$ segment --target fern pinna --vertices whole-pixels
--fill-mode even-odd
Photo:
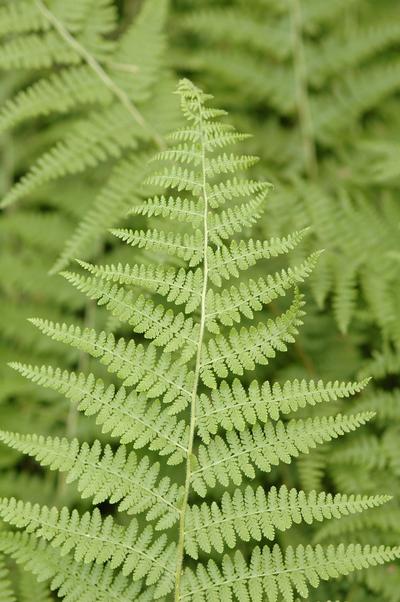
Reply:
[[[384,504],[388,496],[333,495],[265,485],[262,475],[319,445],[358,428],[373,417],[373,412],[298,419],[289,418],[297,409],[350,396],[361,390],[366,383],[286,382],[283,386],[244,379],[259,365],[263,366],[294,342],[303,314],[303,299],[296,287],[309,275],[317,260],[315,253],[295,267],[234,285],[239,275],[256,262],[287,253],[300,242],[304,232],[265,242],[236,238],[258,219],[270,186],[237,175],[255,162],[255,157],[233,155],[225,149],[244,137],[220,120],[225,112],[208,107],[209,96],[184,79],[177,88],[187,126],[171,135],[171,146],[154,157],[157,167],[146,183],[156,190],[166,189],[132,211],[147,217],[163,216],[157,227],[146,230],[114,230],[115,235],[130,245],[171,255],[171,264],[155,264],[147,254],[145,264],[97,266],[80,262],[88,274],[67,272],[65,278],[139,335],[128,339],[103,332],[37,319],[31,320],[45,335],[96,357],[120,383],[109,384],[92,374],[72,373],[48,366],[11,365],[25,377],[67,396],[85,415],[95,415],[103,432],[120,440],[120,444],[81,443],[76,440],[2,432],[1,441],[54,470],[65,472],[68,483],[75,481],[83,498],[90,497],[95,505],[107,500],[127,515],[103,517],[98,507],[84,513],[2,498],[0,515],[4,522],[25,531],[1,530],[0,549],[43,580],[49,579],[65,600],[156,600],[291,602],[295,594],[307,599],[310,585],[400,556],[400,549],[355,544],[291,546],[281,549],[278,535],[292,526],[355,513]],[[293,289],[293,298],[287,310],[273,319],[262,320],[264,306]],[[172,477],[167,475],[167,465],[177,465]],[[171,221],[181,223],[182,229],[172,228]],[[219,499],[219,487],[227,489]]]

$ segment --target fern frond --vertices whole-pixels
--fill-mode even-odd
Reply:
[[[166,404],[178,400],[185,405],[187,404],[188,391],[187,387],[190,382],[190,374],[185,366],[174,360],[170,354],[162,353],[158,358],[155,346],[144,347],[140,344],[136,345],[132,338],[128,342],[122,337],[116,340],[113,334],[98,333],[93,329],[86,329],[82,330],[78,327],[54,323],[44,320],[34,319],[30,321],[42,332],[54,340],[70,345],[91,355],[107,366],[109,372],[117,374],[125,386],[135,385],[137,391],[144,392],[150,397],[162,396]]]
[[[38,81],[28,88],[20,92],[3,106],[0,112],[0,131],[2,132],[10,128],[14,128],[20,123],[32,118],[53,113],[65,113],[75,107],[97,103],[108,104],[112,98],[111,94],[86,65],[63,70],[59,73],[53,74],[49,77]]]
[[[17,363],[11,366],[30,380],[67,397],[81,413],[95,417],[102,430],[120,441],[101,444],[92,420],[87,421],[87,443],[79,443],[71,431],[66,438],[22,434],[27,426],[5,425],[0,437],[5,443],[75,482],[82,497],[117,505],[81,513],[3,498],[0,502],[0,518],[13,527],[11,535],[0,529],[0,548],[75,602],[121,599],[144,601],[171,599],[214,602],[221,600],[292,602],[297,595],[305,597],[319,581],[400,556],[399,548],[340,547],[253,548],[253,542],[288,538],[279,534],[293,525],[348,515],[348,524],[368,524],[352,514],[383,504],[390,497],[338,495],[272,487],[269,491],[247,483],[269,472],[268,480],[288,483],[298,475],[291,468],[283,480],[280,466],[366,423],[374,416],[373,410],[344,415],[313,405],[345,398],[360,391],[367,384],[295,380],[276,386],[262,380],[267,376],[258,369],[261,382],[248,384],[248,374],[294,343],[303,315],[303,297],[295,287],[309,276],[318,255],[301,249],[288,268],[281,259],[271,276],[256,262],[284,255],[301,242],[309,216],[314,226],[324,201],[316,200],[321,186],[304,186],[296,165],[286,171],[288,193],[294,192],[299,231],[280,239],[292,217],[282,215],[262,232],[263,240],[247,240],[248,228],[257,220],[270,185],[237,174],[255,164],[252,156],[232,154],[228,145],[244,137],[219,119],[226,113],[206,105],[210,97],[185,79],[177,87],[186,124],[168,139],[172,146],[158,153],[150,167],[140,167],[142,147],[156,137],[145,127],[148,115],[158,132],[164,113],[162,95],[158,105],[157,63],[161,50],[158,24],[166,14],[152,16],[153,7],[165,7],[163,0],[148,3],[140,18],[147,23],[136,42],[130,27],[111,37],[109,59],[88,58],[82,38],[90,35],[90,14],[82,27],[79,10],[95,0],[84,0],[70,16],[37,0],[55,31],[65,43],[72,35],[79,62],[93,67],[121,107],[102,97],[94,111],[81,111],[83,127],[67,150],[49,151],[48,160],[9,193],[17,196],[64,174],[116,158],[118,162],[108,186],[87,213],[85,224],[74,232],[57,265],[68,262],[74,249],[87,249],[88,258],[79,265],[90,274],[65,273],[66,280],[110,312],[100,311],[98,331],[88,311],[81,327],[39,319],[31,320],[51,341],[69,344],[71,362],[77,362],[79,373],[52,367]],[[332,219],[336,196],[330,205],[325,230],[316,234],[331,247],[326,270],[337,279],[321,292],[320,299],[334,286],[341,304],[342,326],[346,326],[354,307],[340,292],[360,282],[364,295],[368,289],[366,270],[361,274],[357,263],[358,241],[344,254],[341,245],[357,226],[356,205],[345,198],[338,208],[341,224],[338,238]],[[286,129],[296,120],[298,73],[276,63],[266,84],[270,106],[279,105],[275,130]],[[134,205],[132,213],[143,217],[135,227],[111,231],[127,245],[107,245],[109,264],[97,266],[86,261],[95,255],[89,242],[97,239],[100,225],[121,218],[131,195]],[[293,347],[306,366],[284,366],[285,378],[309,370],[308,352],[317,358],[309,371],[331,373],[332,355],[321,348],[312,319],[304,346]],[[361,482],[359,472],[345,463],[341,482],[336,469],[340,456],[350,458],[359,441],[355,437],[354,448],[344,445],[325,452],[327,475],[333,486]],[[304,33],[314,46],[335,9],[310,0],[305,10]],[[397,427],[382,436],[382,453],[390,475],[399,473],[396,445]],[[260,310],[294,286],[294,300],[273,320]],[[136,92],[132,48],[147,44],[146,28],[151,45]],[[152,101],[133,123],[130,98]],[[127,148],[140,151],[131,177],[128,162],[118,163]],[[291,11],[283,7],[273,16],[287,35]],[[185,462],[176,482],[157,455],[165,456],[169,465]],[[86,354],[98,360],[101,367],[85,376]],[[353,340],[349,339],[351,361],[344,367],[350,373],[356,370]],[[261,47],[252,65],[268,71]],[[234,557],[222,556],[225,548],[239,548],[238,542],[246,542]],[[191,561],[204,553],[213,556],[207,566]],[[323,588],[321,597],[334,597],[340,588]],[[111,328],[126,335],[120,338],[102,329],[105,320]],[[289,148],[300,148],[297,138],[288,133]],[[292,419],[291,412],[304,408],[305,419]],[[127,512],[119,525],[113,513],[117,509]],[[80,318],[83,300],[70,307]],[[376,490],[373,482],[359,489],[367,494]],[[246,280],[228,282],[249,270]],[[299,539],[307,528],[300,527],[292,537]],[[327,337],[335,334],[327,318]],[[113,113],[119,123],[103,121]],[[69,216],[73,215],[64,199],[62,206]],[[303,199],[309,188],[313,193],[309,202]],[[253,68],[248,81],[261,75]],[[14,534],[15,529],[26,529],[27,535]],[[105,580],[95,592],[95,579]],[[55,554],[46,567],[46,553]],[[384,324],[389,331],[394,313]],[[53,422],[47,432],[59,432]],[[140,522],[128,514],[141,514]],[[344,343],[335,338],[336,350]],[[320,145],[321,130],[314,135]],[[292,59],[292,48],[283,51]],[[73,492],[70,502],[79,505]],[[112,376],[95,378],[106,371]],[[125,263],[133,251],[133,263]],[[378,439],[369,433],[365,441]],[[233,376],[246,374],[241,382]]]
[[[251,239],[247,241],[242,240],[238,241],[232,240],[229,246],[221,245],[216,250],[209,248],[209,271],[211,281],[217,286],[222,286],[222,278],[227,280],[232,277],[236,278],[239,277],[239,270],[246,270],[255,264],[259,259],[268,259],[287,253],[295,248],[300,242],[308,230],[306,229],[294,233],[284,238],[273,238],[268,241],[260,241]]]
[[[20,598],[20,602],[36,602],[38,599],[41,602],[52,602],[52,597],[48,585],[45,583],[37,581],[36,577],[30,572],[20,569],[18,572],[18,586]]]
[[[80,291],[85,293],[91,299],[95,299],[99,305],[105,305],[106,309],[110,311],[112,315],[122,322],[128,322],[135,332],[143,333],[146,339],[151,339],[154,345],[158,347],[163,346],[166,353],[182,349],[182,361],[188,361],[195,352],[195,344],[198,327],[191,317],[187,318],[182,312],[175,314],[172,309],[167,309],[161,304],[157,304],[146,295],[141,295],[136,298],[132,291],[98,278],[81,276],[75,273],[63,272],[63,276]]]
[[[336,281],[337,282],[336,289],[333,301],[333,308],[340,330],[344,333],[346,333],[352,316],[354,312],[356,303],[356,291],[355,266],[340,262],[337,268]]]
[[[137,135],[141,133],[140,127],[132,121],[132,117],[124,107],[118,105],[97,112],[90,118],[81,121],[69,132],[64,141],[57,143],[54,147],[39,158],[37,162],[32,168],[10,191],[1,202],[3,207],[13,203],[35,190],[36,188],[62,177],[83,172],[87,168],[91,168],[111,158],[119,158],[124,150],[136,148],[137,144]]]
[[[124,387],[117,390],[113,385],[106,386],[101,379],[96,379],[92,374],[84,375],[44,366],[40,368],[16,363],[10,365],[25,377],[42,386],[47,387],[63,394],[75,404],[79,410],[89,416],[97,414],[97,423],[102,425],[102,432],[119,437],[121,442],[125,444],[133,442],[136,450],[148,445],[150,450],[158,451],[162,455],[171,456],[168,463],[173,464],[181,462],[187,451],[187,426],[183,420],[179,421],[162,410],[159,402],[155,402],[149,407],[146,395],[137,395],[133,392],[127,393]]]
[[[259,541],[264,537],[274,541],[276,530],[284,531],[291,528],[293,523],[298,524],[303,521],[310,525],[313,521],[320,521],[355,513],[379,506],[390,500],[391,496],[361,496],[319,493],[313,491],[309,494],[282,486],[278,491],[274,486],[266,493],[261,486],[255,490],[248,485],[245,490],[236,489],[232,495],[227,492],[224,493],[219,504],[214,502],[210,505],[204,503],[200,506],[191,506],[187,514],[186,531],[186,550],[194,558],[198,558],[198,548],[209,554],[214,547],[221,554],[226,546],[233,549],[237,544],[237,540],[248,541],[252,539]]]
[[[19,0],[18,2],[8,3],[4,6],[0,6],[0,36],[4,37],[10,34],[21,34],[32,31],[45,31],[49,29],[50,25],[47,20],[38,10],[36,5],[29,0]]]
[[[205,169],[208,176],[212,177],[216,175],[225,174],[229,173],[234,174],[242,170],[247,170],[258,162],[259,158],[255,156],[227,154],[223,153],[217,157],[208,159],[205,164]]]
[[[148,525],[140,534],[136,519],[132,519],[128,527],[124,528],[114,522],[113,518],[109,516],[103,520],[98,509],[94,509],[92,513],[87,512],[81,516],[76,510],[70,511],[65,507],[60,510],[18,501],[13,498],[9,499],[3,498],[0,502],[0,516],[9,524],[19,528],[24,528],[30,533],[51,543],[54,548],[61,548],[63,553],[74,550],[74,559],[78,562],[103,564],[109,560],[113,568],[122,567],[123,575],[132,575],[132,579],[136,581],[145,577],[148,586],[159,582],[160,595],[168,593],[172,586],[175,544],[168,544],[165,534],[154,540],[152,528]]]
[[[227,208],[218,213],[210,215],[209,226],[209,237],[212,242],[217,245],[222,245],[224,240],[252,226],[261,216],[264,203],[265,195],[261,194],[256,196],[248,201],[244,203]],[[213,250],[209,248],[209,252],[212,258]]]
[[[177,305],[185,304],[185,313],[191,313],[197,308],[200,303],[201,295],[201,285],[203,276],[201,268],[197,268],[195,271],[182,268],[178,270],[171,267],[166,267],[161,265],[125,264],[98,266],[92,265],[85,262],[79,261],[79,264],[93,275],[107,281],[117,282],[123,285],[136,285],[150,290],[164,296],[167,301],[175,303]]]
[[[8,50],[14,45],[23,52],[24,47],[33,51],[32,57],[28,57],[27,53],[19,54],[14,58],[16,68],[22,68],[27,66],[26,60],[34,68],[48,67],[54,64],[76,62],[81,59],[75,48],[67,43],[66,36],[62,37],[56,27],[54,23],[62,24],[62,28],[70,35],[74,35],[79,42],[85,46],[88,51],[96,53],[98,58],[105,59],[114,48],[113,41],[106,38],[112,32],[116,25],[116,15],[115,10],[111,2],[107,0],[94,4],[93,0],[85,0],[79,4],[73,3],[68,8],[57,2],[53,14],[46,7],[40,0],[34,3],[17,1],[7,10],[2,8],[2,16],[4,22],[0,31],[0,35],[11,34],[26,34],[10,40]],[[60,57],[54,50],[55,43],[60,47]]]
[[[320,46],[318,53],[314,53],[309,57],[310,63],[310,78],[314,85],[318,85],[319,87],[325,83],[326,79],[334,76],[346,69],[356,66],[370,57],[374,57],[379,52],[392,45],[396,45],[400,38],[400,31],[397,23],[383,21],[382,23],[377,23],[372,26],[362,27],[358,27],[354,34],[344,42],[336,36],[331,36],[326,43]]]
[[[173,525],[179,517],[179,510],[176,504],[181,492],[177,485],[171,483],[169,477],[159,478],[160,468],[159,463],[152,463],[146,455],[139,460],[134,452],[128,453],[125,446],[119,446],[114,452],[108,444],[103,448],[97,439],[90,447],[86,442],[80,445],[77,439],[56,438],[33,435],[25,435],[0,431],[0,440],[10,447],[33,457],[43,466],[47,466],[51,469],[67,473],[66,483],[78,481],[77,487],[83,498],[91,497],[96,505],[108,499],[111,504],[118,503],[118,511],[125,511],[129,514],[138,514],[147,511],[146,520],[158,520],[156,528],[164,529]]]
[[[152,9],[146,3],[131,26],[115,40],[115,35],[110,35],[116,28],[116,11],[113,2],[106,0],[100,3],[89,0],[64,7],[60,2],[49,8],[41,0],[37,0],[35,6],[42,22],[46,23],[46,30],[39,34],[34,31],[22,36],[14,36],[0,48],[0,64],[5,68],[28,66],[40,69],[54,65],[73,66],[42,79],[28,87],[4,109],[4,117],[7,123],[56,111],[77,109],[84,103],[96,103],[94,107],[74,121],[66,137],[41,156],[26,175],[21,178],[3,199],[3,206],[13,203],[41,186],[64,176],[79,173],[109,159],[119,158],[124,150],[137,147],[140,140],[151,139],[162,145],[161,136],[154,129],[161,108],[150,97],[152,87],[157,83],[161,95],[159,71],[164,44],[164,37],[161,32],[165,21],[166,11],[166,0],[154,0]],[[148,102],[142,112],[133,102],[143,103]],[[132,55],[139,61],[137,65],[131,65]],[[78,84],[74,86],[77,74],[81,74]],[[114,105],[105,107],[116,99]],[[20,3],[22,11],[25,3]]]
[[[288,414],[308,405],[313,406],[320,403],[346,398],[360,392],[368,384],[369,379],[354,383],[334,382],[323,383],[322,381],[288,381],[281,385],[277,383],[271,384],[267,381],[260,385],[257,381],[253,381],[246,389],[238,379],[234,379],[231,385],[223,380],[218,388],[207,395],[202,393],[199,400],[198,423],[199,433],[206,444],[210,439],[210,434],[216,435],[219,426],[228,431],[234,429],[243,431],[247,425],[254,425],[259,421],[265,423],[270,419],[278,420],[281,414]],[[367,408],[361,407],[362,411],[375,411],[376,408]]]
[[[287,29],[283,23],[275,23],[275,27],[265,25],[250,14],[240,13],[236,8],[222,7],[217,7],[207,10],[199,10],[194,13],[186,15],[182,20],[182,26],[195,33],[206,37],[208,41],[219,42],[224,36],[233,43],[248,46],[249,44],[257,51],[262,51],[273,57],[283,59],[290,53],[290,41]],[[238,18],[242,27],[237,27]]]
[[[198,602],[209,602],[219,599],[242,600],[278,602],[281,595],[285,602],[291,602],[296,592],[303,597],[309,597],[309,586],[318,587],[320,581],[335,578],[369,566],[375,566],[399,557],[400,549],[381,546],[366,546],[354,545],[323,548],[319,545],[315,547],[301,545],[296,548],[289,547],[283,552],[276,544],[271,551],[267,546],[261,549],[256,546],[248,564],[238,550],[232,558],[225,556],[221,568],[211,559],[206,566],[199,565],[195,574],[190,568],[185,573],[183,600],[192,600]]]
[[[289,310],[274,320],[269,319],[266,324],[260,322],[257,326],[243,327],[238,331],[232,327],[227,339],[222,333],[210,340],[207,345],[203,347],[200,375],[204,383],[214,390],[217,385],[216,377],[226,378],[230,372],[234,374],[243,374],[245,370],[254,370],[257,364],[265,365],[276,355],[276,351],[287,351],[287,343],[294,343],[294,337],[298,332],[298,327],[302,324],[301,317],[305,314],[302,310],[304,303],[301,295],[297,294]]]
[[[0,68],[4,70],[25,69],[43,69],[51,67],[53,64],[66,66],[79,64],[81,60],[79,56],[73,49],[69,48],[56,32],[52,31],[48,31],[40,35],[32,33],[19,37],[14,38],[3,43],[0,49]]]
[[[112,229],[110,232],[127,244],[141,248],[162,250],[188,262],[190,267],[194,267],[200,263],[203,257],[201,243],[202,238],[200,231],[196,231],[193,235],[170,232],[166,233],[162,231],[153,230],[143,231],[135,231],[128,229]]]
[[[241,314],[250,319],[254,317],[254,312],[261,311],[264,305],[268,304],[279,296],[284,296],[287,290],[294,286],[303,282],[312,272],[317,262],[319,254],[313,254],[300,265],[276,273],[265,278],[260,278],[256,281],[250,279],[247,283],[243,282],[238,287],[232,286],[228,289],[224,289],[222,293],[209,291],[207,299],[207,327],[214,332],[218,332],[218,326],[217,322],[229,326],[241,321]]]
[[[344,445],[337,449],[332,451],[332,456],[330,459],[330,464],[347,464],[355,466],[359,464],[371,469],[378,469],[382,470],[385,466],[387,462],[387,457],[382,442],[377,435],[370,433],[366,433],[356,438],[350,445]]]
[[[116,224],[119,219],[126,214],[137,194],[139,184],[144,177],[147,154],[135,154],[119,161],[113,170],[106,184],[96,198],[93,204],[84,216],[71,236],[65,244],[62,252],[59,256],[52,269],[53,274],[65,268],[69,261],[78,257],[86,257],[94,246],[104,235],[105,231]]]
[[[326,471],[327,457],[330,451],[326,448],[322,447],[314,450],[310,453],[299,458],[297,466],[297,470],[301,487],[307,492],[313,491],[314,490],[319,491],[323,489],[323,481]]]
[[[347,516],[340,521],[334,521],[320,526],[314,537],[314,542],[319,543],[326,541],[345,540],[366,532],[370,530],[377,529],[380,533],[393,534],[396,540],[399,535],[399,524],[400,512],[399,508],[392,506],[384,512],[379,508],[374,509],[374,511],[368,514],[367,518],[356,515]]]
[[[339,414],[334,417],[318,417],[305,420],[292,420],[286,426],[282,421],[273,426],[269,421],[263,428],[258,424],[251,429],[239,432],[233,431],[228,431],[224,440],[220,435],[211,439],[207,446],[202,444],[198,448],[198,465],[192,473],[192,486],[197,493],[204,498],[208,488],[213,488],[218,482],[227,487],[231,481],[238,486],[242,483],[243,475],[250,479],[255,478],[255,467],[264,472],[269,472],[273,466],[281,462],[291,463],[293,457],[298,457],[299,453],[306,453],[318,445],[331,440],[346,433],[353,431],[373,418],[374,414],[366,412],[355,415],[343,416]]]
[[[146,202],[130,209],[130,214],[135,215],[144,215],[150,217],[155,216],[159,216],[192,224],[195,228],[201,224],[202,214],[194,200],[185,198],[175,197],[167,197],[163,195],[148,199]]]
[[[0,599],[4,602],[16,602],[16,598],[14,594],[9,571],[6,565],[4,556],[1,553],[0,558]]]
[[[209,150],[213,150],[242,141],[249,137],[249,135],[240,133],[234,130],[233,126],[219,124],[218,132],[214,132],[213,140],[208,140],[207,142]],[[191,142],[196,143],[202,138],[199,132],[192,129],[183,128],[177,130],[168,136],[168,139],[173,142]],[[207,132],[210,134],[213,132]]]
[[[51,590],[57,590],[59,595],[67,602],[82,602],[82,598],[90,602],[131,602],[132,598],[140,602],[150,602],[154,593],[154,587],[150,587],[144,594],[140,592],[142,588],[142,581],[134,582],[128,577],[118,571],[114,571],[109,563],[101,565],[95,563],[83,564],[75,561],[70,554],[62,555],[45,541],[25,532],[3,532],[0,536],[0,549],[11,556],[16,562],[34,575],[40,581],[50,581]]]
[[[117,43],[110,67],[115,69],[112,74],[116,84],[126,91],[130,98],[137,103],[147,100],[150,96],[152,87],[160,76],[160,65],[162,56],[166,49],[166,42],[164,32],[164,27],[167,16],[168,0],[154,0],[150,2],[145,2],[142,6],[138,16],[126,30]],[[129,69],[117,69],[121,65],[127,65]]]
[[[328,102],[324,97],[315,102],[313,112],[315,116],[315,131],[319,140],[325,144],[330,145],[347,129],[351,128],[355,121],[370,109],[385,99],[389,95],[397,91],[399,87],[399,75],[400,65],[397,59],[371,67],[366,71],[360,71],[342,84],[341,89],[336,92],[334,103]]]
[[[36,6],[41,13],[60,35],[60,29],[65,29],[70,35],[74,35],[79,42],[86,48],[88,52],[95,54],[100,59],[104,59],[111,53],[114,48],[114,42],[110,38],[114,32],[117,24],[117,16],[116,9],[111,0],[101,0],[97,2],[93,0],[83,0],[68,6],[63,3],[57,3],[54,7],[54,12],[48,11],[41,0],[36,0]],[[59,36],[66,41],[65,36]]]
[[[208,197],[211,208],[217,208],[229,201],[233,201],[245,197],[258,195],[262,194],[266,196],[272,184],[250,180],[240,180],[235,178],[212,186]]]

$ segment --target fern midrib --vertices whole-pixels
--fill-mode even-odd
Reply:
[[[208,203],[207,180],[205,139],[203,126],[202,109],[200,99],[198,99],[198,107],[200,119],[200,124],[201,136],[200,140],[201,146],[201,158],[203,210],[203,282],[200,309],[200,320],[198,342],[194,375],[190,419],[189,436],[184,495],[181,510],[179,528],[179,535],[177,551],[177,560],[175,584],[175,602],[179,602],[181,598],[181,580],[183,567],[185,536],[185,520],[189,497],[192,474],[192,457],[194,440],[196,425],[196,409],[201,368],[201,362],[203,342],[206,325],[206,310],[208,279]]]

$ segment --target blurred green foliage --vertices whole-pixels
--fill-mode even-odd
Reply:
[[[252,279],[269,272],[297,265],[313,252],[324,249],[317,268],[302,289],[307,298],[306,316],[296,343],[267,367],[258,367],[251,377],[283,383],[289,379],[353,381],[373,377],[365,391],[353,398],[303,408],[301,414],[308,418],[343,412],[376,411],[376,419],[346,438],[327,443],[289,465],[279,465],[266,477],[258,474],[255,483],[348,494],[393,494],[394,500],[383,507],[318,525],[293,527],[276,538],[284,546],[311,542],[397,545],[399,541],[400,489],[399,432],[400,404],[400,249],[399,244],[400,114],[398,107],[400,84],[400,8],[397,0],[170,0],[119,1],[61,0],[39,3],[34,0],[0,1],[0,129],[1,161],[0,186],[4,209],[0,216],[0,413],[2,430],[110,442],[91,418],[79,416],[60,393],[36,387],[9,369],[7,361],[57,365],[68,370],[91,371],[113,383],[113,379],[78,350],[68,350],[41,335],[26,319],[33,316],[128,334],[119,320],[83,297],[57,274],[78,258],[98,263],[167,261],[165,254],[125,248],[108,230],[128,223],[127,210],[153,192],[141,186],[148,156],[164,145],[164,136],[179,125],[178,103],[172,93],[178,78],[185,75],[213,95],[215,106],[226,108],[236,128],[253,134],[240,149],[262,158],[250,171],[255,178],[267,178],[275,185],[252,235],[262,240],[310,227],[304,241],[287,257],[251,266]],[[0,495],[85,510],[88,506],[73,485],[2,445],[0,452]],[[394,563],[323,584],[309,596],[311,601],[372,602],[400,602],[400,566]],[[4,572],[11,584],[0,590],[0,600],[47,601],[52,594],[6,557]],[[286,301],[276,300],[262,312],[266,320],[287,309]],[[58,30],[37,7],[41,4],[57,16]],[[149,224],[145,215],[134,217],[138,229]],[[182,475],[179,468],[165,467],[166,476]],[[240,541],[240,548],[246,555],[252,546]],[[73,48],[66,32],[79,44]],[[87,64],[88,53],[96,62]]]

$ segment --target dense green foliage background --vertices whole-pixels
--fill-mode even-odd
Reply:
[[[397,0],[183,0],[105,1],[54,0],[48,4],[83,47],[95,57],[102,70],[96,73],[57,31],[40,27],[30,13],[38,8],[33,0],[0,1],[0,144],[1,162],[0,185],[3,210],[0,216],[0,421],[2,430],[73,436],[85,441],[107,440],[91,418],[79,416],[61,395],[29,384],[6,365],[11,360],[39,364],[51,362],[63,368],[103,372],[84,355],[43,337],[26,319],[33,316],[126,332],[119,321],[74,290],[58,273],[78,258],[100,263],[126,261],[166,260],[161,254],[128,249],[111,236],[108,229],[128,223],[127,211],[147,193],[139,185],[145,174],[147,156],[162,145],[165,134],[181,124],[174,88],[179,77],[187,76],[214,96],[215,106],[224,107],[239,130],[252,133],[240,150],[262,157],[251,173],[273,183],[262,220],[254,228],[254,237],[281,236],[308,227],[309,233],[288,260],[295,266],[311,252],[324,248],[318,267],[303,288],[307,301],[306,320],[296,344],[257,374],[260,379],[283,382],[290,378],[350,381],[373,377],[365,391],[353,399],[303,408],[304,416],[366,410],[376,411],[376,418],[364,428],[273,470],[266,482],[332,492],[394,495],[393,502],[370,511],[314,526],[301,525],[278,535],[284,545],[313,541],[397,545],[400,537],[400,243],[400,110],[400,7]],[[34,461],[2,445],[0,452],[0,496],[86,509],[86,502],[62,477],[41,469]],[[309,599],[349,602],[400,601],[400,565],[393,563],[322,585]],[[18,602],[52,600],[49,589],[5,557]],[[265,319],[287,307],[278,301],[265,310]],[[253,268],[252,277],[263,274],[265,263]],[[0,602],[15,600],[11,595],[0,590]],[[115,8],[118,27],[114,29],[109,6]],[[287,259],[274,261],[274,268],[287,267]]]

